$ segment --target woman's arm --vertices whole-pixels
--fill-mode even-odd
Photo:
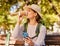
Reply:
[[[13,31],[12,36],[13,38],[18,39],[22,39],[23,37],[22,32],[23,34],[24,27],[22,25],[16,24],[16,25]]]
[[[46,34],[46,27],[42,25],[40,28],[40,32],[36,41],[34,42],[35,46],[39,46],[44,44],[44,42]]]
[[[23,19],[23,15],[24,17],[23,11],[20,11],[20,15],[18,15],[18,18],[17,23],[13,31],[12,36],[16,39],[22,39],[23,37],[22,33],[23,34],[24,27],[25,26],[21,25],[21,23]]]

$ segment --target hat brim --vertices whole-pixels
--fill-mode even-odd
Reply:
[[[35,9],[31,6],[29,5],[30,6],[25,6],[24,10],[25,9],[27,9],[28,8],[33,10],[38,13],[41,18],[42,18],[41,13]]]

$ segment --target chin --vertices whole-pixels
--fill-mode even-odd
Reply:
[[[27,16],[28,19],[32,19],[34,17],[32,16]]]

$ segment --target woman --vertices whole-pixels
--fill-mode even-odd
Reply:
[[[28,21],[27,22],[27,32],[29,36],[30,37],[28,37],[24,39],[25,43],[27,43],[28,45],[28,46],[44,46],[45,44],[44,40],[45,38],[46,33],[46,29],[44,25],[40,24],[39,31],[39,33],[37,37],[34,37],[36,35],[36,30],[37,26],[40,22],[41,17],[40,14],[40,10],[39,6],[35,5],[37,4],[31,4],[33,5],[24,7],[24,11],[26,11],[27,15],[28,16],[26,16]],[[13,33],[13,37],[20,40],[23,40],[23,34],[22,36],[24,29],[24,25],[20,25],[20,24],[22,20],[24,15],[20,16],[18,20],[14,30]],[[31,39],[33,37],[35,38]],[[26,44],[25,45],[26,46],[27,46]],[[15,32],[16,32],[16,33],[15,34]]]

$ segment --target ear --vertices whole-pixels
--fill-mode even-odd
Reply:
[[[37,13],[35,13],[35,16],[37,16]]]

